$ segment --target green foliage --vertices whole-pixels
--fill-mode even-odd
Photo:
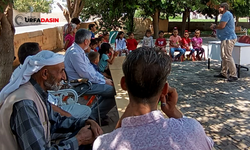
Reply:
[[[0,0],[0,13],[3,13],[5,10],[7,5],[13,3],[13,0]]]
[[[86,0],[85,2],[86,4],[81,14],[81,16],[84,20],[88,20],[91,16],[95,16],[96,18],[100,18],[99,22],[100,24],[99,30],[117,30],[118,28],[122,28],[122,26],[126,21],[125,27],[130,31],[134,30],[133,29],[133,19],[135,11],[138,8],[136,0],[104,0],[106,1],[100,0]]]
[[[21,12],[29,12],[31,11],[31,7],[33,8],[33,12],[40,12],[47,13],[51,10],[51,6],[49,5],[54,1],[50,0],[15,0],[14,3],[14,9],[15,9]]]

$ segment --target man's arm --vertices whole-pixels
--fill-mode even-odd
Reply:
[[[98,73],[94,68],[89,62],[87,59],[88,59],[87,56],[82,56],[78,53],[74,53],[76,54],[72,54],[68,57],[70,57],[70,62],[71,60],[72,65],[80,77],[84,78],[88,78],[92,83],[105,84],[105,81],[103,77],[101,78],[97,75]]]
[[[65,111],[59,107],[53,104],[51,104],[52,109],[56,112],[60,114],[62,116],[71,117],[72,115],[66,111]]]
[[[74,149],[78,149],[78,141],[76,137],[73,137],[64,141],[61,141],[60,144],[56,145],[52,145],[51,147],[48,147],[48,141],[46,141],[45,136],[44,130],[41,122],[40,121],[36,106],[34,102],[30,100],[23,100],[21,101],[16,103],[13,107],[13,112],[10,119],[10,126],[13,133],[16,137],[17,141],[21,148],[22,149],[45,149],[52,150],[67,149],[65,150]]]
[[[218,25],[214,24],[212,24],[210,28],[214,30],[215,29],[224,29],[227,23],[228,22],[225,22],[221,21]]]

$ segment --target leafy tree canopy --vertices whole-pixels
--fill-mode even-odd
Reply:
[[[51,6],[49,5],[54,1],[50,0],[14,0],[14,9],[15,9],[21,12],[29,12],[31,11],[36,12],[40,12],[47,13],[51,10]]]

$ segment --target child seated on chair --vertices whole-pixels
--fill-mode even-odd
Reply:
[[[177,27],[174,27],[173,31],[173,35],[171,36],[170,37],[170,55],[173,61],[176,60],[180,60],[182,55],[185,54],[185,50],[180,47],[182,41],[180,40],[182,40],[180,36],[178,35],[178,31]],[[176,51],[179,51],[179,54],[176,56],[174,56],[174,52]]]
[[[91,42],[89,46],[90,47],[92,52],[94,52],[97,46],[98,46],[98,42],[97,39],[91,39]]]
[[[159,31],[159,38],[156,39],[155,46],[159,48],[160,48],[161,51],[166,52],[166,43],[167,45],[166,40],[164,37],[164,32],[163,31]]]
[[[202,56],[204,53],[204,49],[202,47],[202,43],[203,41],[201,37],[200,36],[200,30],[196,29],[195,32],[195,37],[193,37],[191,41],[192,41],[192,45],[196,52],[197,52],[196,57],[198,60],[201,60]]]
[[[99,61],[100,54],[97,52],[90,52],[88,56],[89,59],[91,64],[92,64],[96,71],[100,72],[99,69],[98,65]]]
[[[190,60],[190,56],[191,56],[193,60],[194,56],[194,52],[195,50],[190,47],[191,39],[190,41],[188,30],[185,30],[184,35],[182,38],[182,42],[181,46],[184,50],[185,48],[185,51],[189,51],[191,52],[187,55],[187,59]]]
[[[114,61],[115,57],[116,55],[117,57],[118,52],[114,52],[112,49],[111,45],[108,43],[102,43],[101,46],[100,50],[98,51],[100,55],[100,57],[99,55],[100,60],[98,64],[99,69],[102,74],[106,73],[107,75],[111,76],[110,70],[109,70],[108,66],[109,64],[112,65]],[[112,54],[108,56],[109,53],[110,53]]]
[[[127,48],[129,52],[130,52],[136,49],[138,44],[138,42],[136,40],[135,38],[134,40],[134,36],[133,32],[130,32],[128,33],[129,39],[127,39]]]
[[[151,36],[152,34],[151,30],[149,29],[147,30],[146,31],[145,36],[143,38],[143,42],[142,47],[146,47],[153,48],[154,46],[153,41],[153,37]]]
[[[116,42],[116,50],[119,54],[120,57],[122,53],[126,53],[126,56],[128,54],[128,50],[126,48],[126,44],[127,42],[125,38],[124,37],[124,32],[120,31],[121,32],[118,32],[115,42]]]
[[[91,64],[92,64],[96,71],[97,71],[103,74],[104,76],[105,77],[109,79],[111,79],[111,76],[104,72],[105,73],[101,72],[100,71],[98,64],[100,60],[100,54],[97,52],[90,52],[88,56],[89,59]]]

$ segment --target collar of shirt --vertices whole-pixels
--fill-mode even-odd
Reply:
[[[74,42],[72,45],[72,47],[74,47],[73,51],[74,50],[77,52],[85,54],[85,52],[78,44]]]
[[[34,87],[38,93],[41,97],[44,102],[46,102],[48,98],[48,93],[44,91],[41,87],[35,80],[31,78],[30,81],[30,82]]]
[[[160,119],[164,119],[164,117],[160,111],[158,110],[154,110],[156,111],[151,111],[151,112],[144,115],[137,116],[127,117],[122,120],[122,127],[130,127],[139,126],[147,124],[154,122],[155,122]]]

